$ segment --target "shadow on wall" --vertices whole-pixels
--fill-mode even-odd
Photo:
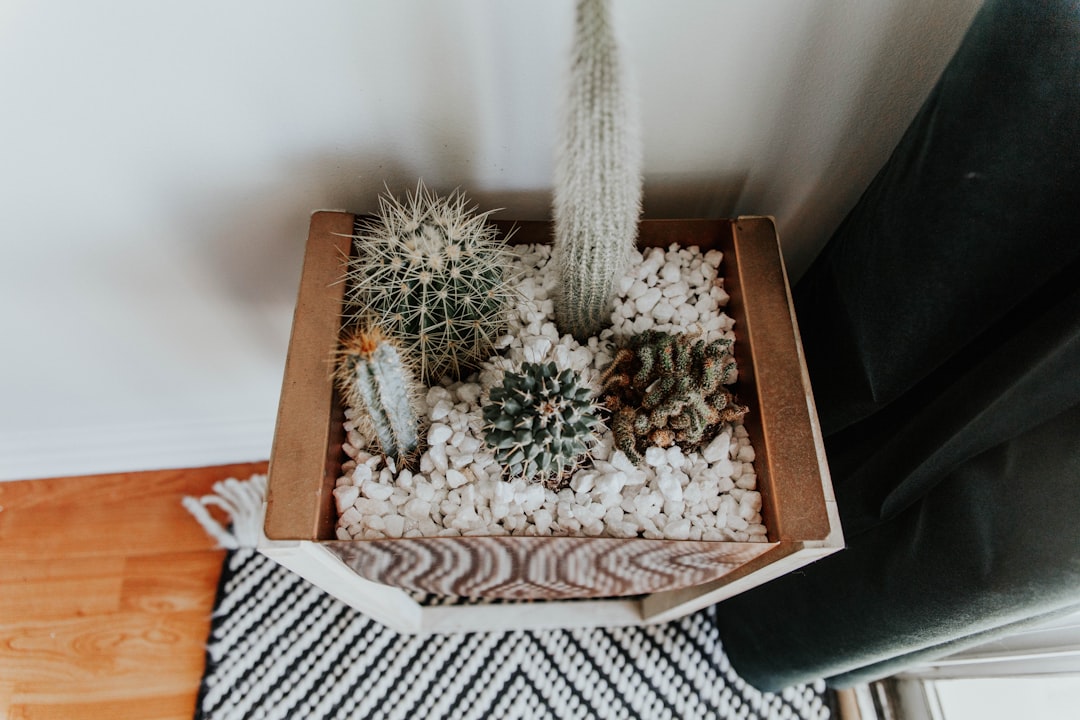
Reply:
[[[434,179],[451,175],[437,170],[422,172],[389,157],[327,154],[287,163],[259,184],[230,187],[199,186],[186,198],[176,198],[176,222],[194,229],[187,248],[189,272],[209,284],[208,290],[230,306],[242,308],[252,344],[277,357],[284,357],[303,259],[310,215],[316,210],[345,210],[359,214],[376,212],[379,197],[388,191],[399,197],[414,190],[421,176],[432,190],[444,195],[459,186],[480,211],[502,208],[494,217],[523,220],[546,219],[550,216],[551,189],[473,192],[467,179],[435,183]]]
[[[174,199],[178,223],[191,228],[187,259],[192,275],[201,279],[224,306],[240,308],[252,345],[283,359],[299,282],[310,214],[321,209],[374,209],[383,181],[408,176],[408,170],[385,158],[314,155],[300,161],[283,161],[275,172],[264,172],[259,182],[217,187],[208,184],[191,189],[187,197]]]
[[[749,175],[747,171],[722,174],[690,174],[656,173],[646,174],[643,204],[643,217],[651,219],[718,218],[735,216],[738,201],[744,191]]]

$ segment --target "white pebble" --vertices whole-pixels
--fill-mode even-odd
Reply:
[[[480,385],[475,383],[463,383],[457,388],[456,393],[459,400],[474,406],[478,404],[481,391]]]
[[[744,473],[735,479],[736,486],[741,489],[752,490],[756,488],[756,474],[752,473]]]
[[[740,515],[748,519],[762,509],[762,501],[760,492],[748,492],[741,498],[739,511]]]
[[[364,497],[374,500],[381,501],[389,500],[394,491],[394,487],[390,485],[373,482],[368,482],[363,485],[360,490]]]
[[[520,497],[519,503],[525,512],[533,512],[543,505],[546,493],[544,487],[538,484],[531,484],[521,496],[516,495],[515,498]]]
[[[440,400],[451,400],[451,394],[446,388],[439,386],[434,386],[429,389],[426,396],[427,404],[431,407],[435,406]]]
[[[671,304],[666,301],[661,301],[656,304],[653,309],[652,312],[653,319],[658,323],[667,323],[675,316],[675,310]]]
[[[645,518],[650,518],[658,514],[662,505],[662,496],[656,492],[651,492],[639,495],[634,498],[634,505],[638,514]]]
[[[635,306],[638,313],[644,315],[650,314],[662,296],[661,290],[657,288],[649,288],[646,292],[639,296],[635,301]]]
[[[467,476],[458,470],[450,468],[445,471],[445,478],[447,485],[451,488],[458,488],[465,484],[468,480]]]
[[[674,445],[666,449],[666,462],[672,467],[678,469],[683,467],[686,463],[686,458],[681,449],[678,445]]]
[[[676,283],[680,280],[681,274],[681,270],[678,263],[668,261],[660,271],[660,278],[666,283]]]
[[[354,504],[353,508],[357,510],[362,515],[371,516],[388,514],[392,509],[391,504],[384,500],[380,500],[365,498],[360,498]]]
[[[537,528],[538,532],[542,534],[546,534],[549,532],[553,519],[551,512],[545,508],[539,508],[533,515],[534,524]]]
[[[647,449],[645,455],[645,462],[652,467],[658,467],[663,464],[667,464],[667,455],[665,449],[657,446],[652,446]]]
[[[700,313],[694,305],[686,304],[678,305],[678,322],[682,325],[687,326],[697,321]]]
[[[430,483],[422,480],[417,482],[413,491],[416,498],[429,503],[434,499],[436,494],[435,487]]]
[[[627,483],[627,474],[621,471],[608,473],[596,478],[594,486],[595,492],[605,498],[611,497],[613,503],[618,501],[619,494]]]
[[[354,485],[338,486],[333,492],[338,510],[339,514],[343,513],[347,508],[351,507],[360,494],[360,488]]]
[[[426,471],[431,472],[434,468],[445,474],[449,468],[446,446],[442,444],[431,444],[424,456],[429,459],[432,466]]]
[[[358,523],[362,520],[362,516],[359,510],[355,507],[348,507],[341,515],[339,520],[342,525],[349,526]]]
[[[679,482],[670,471],[659,475],[657,479],[657,485],[658,489],[665,500],[676,502],[682,501],[683,495],[681,484]]]
[[[586,472],[582,471],[575,474],[570,482],[570,487],[577,493],[587,493],[593,489],[596,474],[592,472]]]
[[[418,498],[414,498],[405,505],[404,514],[407,519],[420,521],[429,517],[431,510],[431,504]]]
[[[395,538],[403,537],[405,525],[405,518],[398,515],[394,515],[384,518],[385,532],[388,537]]]
[[[453,431],[450,426],[442,423],[433,423],[429,429],[427,438],[429,446],[444,445],[453,435]]]
[[[702,455],[705,460],[710,463],[714,463],[728,456],[730,446],[731,436],[725,432],[717,435],[702,451]],[[724,474],[731,474],[729,472]]]
[[[628,473],[636,471],[637,469],[633,462],[620,450],[613,453],[610,460],[611,466],[618,470]]]
[[[691,521],[687,519],[683,519],[667,523],[663,529],[663,533],[666,538],[674,540],[685,540],[689,538],[691,527]]]
[[[727,528],[737,532],[744,531],[749,527],[748,521],[737,515],[728,516],[727,521]]]
[[[446,418],[453,409],[454,406],[452,402],[446,399],[441,399],[431,408],[430,417],[434,422]]]

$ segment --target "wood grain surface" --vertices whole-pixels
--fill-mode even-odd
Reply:
[[[266,472],[266,462],[216,467],[0,483],[0,718],[7,720],[49,718],[162,720],[193,717],[216,586],[224,554],[180,504],[182,496],[208,494],[216,481]]]

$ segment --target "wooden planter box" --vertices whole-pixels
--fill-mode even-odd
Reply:
[[[341,281],[355,216],[339,212],[318,212],[312,216],[270,462],[263,552],[346,603],[403,633],[662,623],[690,613],[841,549],[843,542],[774,224],[769,217],[745,217],[732,220],[643,220],[640,229],[641,246],[695,245],[724,252],[721,274],[731,299],[726,311],[736,322],[735,356],[739,364],[738,397],[752,409],[744,421],[756,454],[755,463],[768,543],[550,537],[415,538],[356,541],[337,541],[333,491],[343,460],[343,412],[330,377],[330,357],[337,343],[344,287]],[[549,222],[515,223],[514,243],[549,242]],[[421,593],[498,599],[511,602],[423,605],[415,598]]]

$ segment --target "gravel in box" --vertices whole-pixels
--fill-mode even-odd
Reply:
[[[560,369],[572,368],[585,384],[597,391],[601,371],[610,363],[617,341],[648,330],[695,333],[707,342],[722,338],[734,340],[734,321],[722,311],[729,299],[717,275],[722,253],[675,246],[637,253],[631,267],[636,273],[622,279],[612,314],[613,326],[582,345],[568,335],[560,336],[553,322],[555,273],[547,271],[550,245],[514,246],[522,274],[517,286],[523,296],[498,347],[498,354],[465,381],[430,387],[422,404],[427,416],[427,444],[416,472],[387,465],[381,455],[367,452],[368,443],[353,427],[354,410],[346,408],[349,461],[344,464],[334,492],[339,514],[337,537],[342,540],[411,537],[483,536],[579,536],[748,542],[766,542],[750,441],[742,424],[727,427],[698,451],[684,453],[678,446],[649,449],[639,467],[614,448],[612,434],[607,429],[565,488],[557,492],[520,478],[507,481],[483,439],[481,410],[489,388],[501,384],[503,373],[525,362],[555,362]]]

